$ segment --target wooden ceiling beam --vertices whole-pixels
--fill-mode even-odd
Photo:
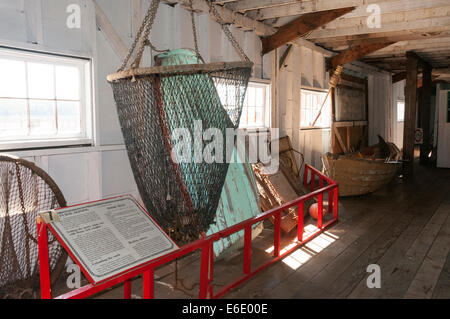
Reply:
[[[257,36],[267,36],[272,34],[277,30],[272,27],[248,17],[240,13],[234,12],[230,10],[223,6],[217,5],[215,6],[221,17],[224,22],[232,24],[237,27],[242,28],[246,30],[253,30]],[[193,0],[193,10],[198,11],[209,13],[209,7],[207,3],[203,0]],[[186,0],[164,0],[164,2],[173,4],[178,3],[186,7]],[[215,19],[214,15],[211,14],[211,18]],[[224,1],[216,2],[214,3],[224,3]]]
[[[242,0],[227,5],[227,8],[233,11],[238,12],[244,12],[253,10],[257,10],[267,8],[272,8],[278,6],[293,4],[298,4],[299,0]]]
[[[365,56],[370,53],[390,45],[394,42],[383,42],[381,43],[370,44],[364,45],[359,45],[348,49],[331,58],[329,66],[335,68],[340,65],[342,66],[346,64],[359,59]]]
[[[419,40],[436,39],[450,37],[450,29],[445,30],[434,32],[426,32],[426,30],[419,30],[415,32],[397,32],[389,34],[364,34],[352,36],[347,36],[336,38],[323,39],[319,39],[315,42],[325,47],[331,48],[335,50],[342,50],[350,45],[356,45],[373,43],[384,42],[394,42],[414,40]]]
[[[420,9],[424,9],[448,5],[448,0],[381,0],[341,0],[337,1],[323,0],[310,0],[296,1],[280,0],[276,1],[258,0],[242,0],[229,7],[239,12],[239,9],[244,10],[253,18],[258,20],[262,20],[293,16],[313,12],[337,9],[345,7],[354,6],[358,7],[355,11],[346,18],[363,17],[368,17],[371,13],[366,11],[369,4],[377,4],[380,8],[381,15],[392,13],[398,13],[400,16],[403,12]],[[254,2],[253,8],[251,5],[245,6],[244,2]],[[270,2],[275,3],[279,3],[279,5],[268,5]]]
[[[395,83],[406,79],[407,73],[406,71],[402,71],[404,72],[397,73],[392,76],[392,83]]]
[[[343,28],[323,28],[313,31],[309,37],[307,38],[312,39],[316,42],[324,41],[320,39],[348,36],[353,36],[363,34],[380,34],[385,33],[388,37],[389,33],[398,32],[416,31],[421,32],[433,32],[442,28],[447,31],[450,30],[450,16],[439,16],[441,17],[420,19],[408,21],[402,21],[390,23],[382,23],[380,28],[370,28],[367,24],[359,25],[354,25]]]
[[[262,38],[262,54],[265,54],[281,46],[297,39],[306,34],[351,11],[355,9],[355,7],[348,7],[335,10],[331,10],[320,12],[316,12],[305,14],[278,29],[276,33],[268,37]]]

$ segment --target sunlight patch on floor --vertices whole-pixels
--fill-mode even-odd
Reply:
[[[336,241],[339,237],[326,231],[325,231],[304,245],[304,246],[293,252],[288,256],[281,260],[292,269],[296,270],[304,264],[314,256]],[[311,235],[319,229],[314,225],[306,225],[304,231],[304,239]],[[280,255],[284,253],[295,246],[298,242],[296,240],[285,247],[280,251]],[[274,245],[265,250],[266,253],[271,254],[274,250]]]

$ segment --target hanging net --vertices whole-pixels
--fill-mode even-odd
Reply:
[[[51,178],[42,170],[30,162],[12,156],[0,155],[0,298],[14,298],[29,297],[39,290],[39,281],[38,250],[37,241],[36,218],[39,212],[66,206],[65,200],[60,190]],[[53,283],[57,278],[63,269],[67,256],[60,245],[52,234],[48,231],[49,245],[49,259]]]
[[[219,135],[225,146],[227,128],[237,128],[252,67],[251,61],[203,64],[195,41],[196,50],[175,50],[158,55],[155,59],[157,67],[139,68],[140,61],[145,44],[153,47],[147,38],[150,31],[159,0],[155,0],[149,10],[127,58],[119,71],[107,77],[112,86],[121,126],[131,165],[140,194],[149,212],[179,245],[199,238],[214,221],[218,204],[228,168],[228,162],[226,147],[213,152],[215,157],[222,159],[211,162],[204,159],[203,152],[206,143],[202,141],[203,132],[213,128]],[[177,143],[188,145],[189,156],[174,158],[172,152],[178,154]],[[136,58],[130,69],[125,69],[132,52],[140,44]]]

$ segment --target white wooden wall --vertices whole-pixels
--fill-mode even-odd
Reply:
[[[293,51],[287,62],[287,66],[280,69],[277,73],[276,78],[272,80],[276,85],[277,90],[275,107],[278,114],[278,118],[274,125],[278,124],[280,129],[280,136],[288,135],[291,139],[292,145],[294,149],[304,154],[306,162],[320,169],[322,167],[321,160],[321,155],[330,151],[331,147],[330,134],[330,129],[312,129],[304,130],[300,129],[300,107],[301,107],[300,94],[301,88],[310,89],[328,90],[328,75],[325,71],[325,60],[326,54],[319,48],[316,49],[309,47],[298,45],[293,47]],[[278,56],[282,55],[284,48],[278,50]],[[274,67],[278,67],[278,62],[274,61]],[[301,158],[296,154],[297,162]]]
[[[377,135],[381,136],[388,141],[392,141],[392,76],[388,73],[370,72],[368,75],[368,94],[369,112],[368,116],[369,126],[369,145],[377,143],[378,139]]]
[[[447,95],[450,91],[450,90],[442,88],[441,89],[441,85],[438,85],[436,96],[436,102],[438,106],[437,111],[438,118],[437,133],[437,167],[446,168],[450,168],[450,123],[447,122]]]
[[[128,193],[138,195],[123,141],[111,88],[106,81],[106,76],[116,70],[121,62],[104,33],[97,28],[94,5],[91,0],[0,0],[0,45],[56,53],[87,57],[91,58],[93,62],[95,145],[87,147],[11,152],[14,154],[35,162],[49,173],[61,188],[69,204],[78,203]],[[189,13],[178,6],[174,8],[162,3],[152,33],[152,42],[159,48],[165,48],[194,47]],[[208,14],[197,15],[200,51],[206,61],[232,61],[238,58],[217,24],[210,19]],[[131,44],[136,26],[132,19],[133,13],[133,4],[140,1],[128,0],[96,0],[126,47]],[[253,78],[270,78],[271,66],[270,56],[260,57],[260,39],[251,32],[245,32],[231,28],[249,57],[255,64]],[[81,8],[81,29],[68,29],[65,23],[69,15],[66,11],[69,4],[78,4]],[[142,15],[144,15],[150,1],[142,0]],[[151,61],[147,54],[147,64]]]

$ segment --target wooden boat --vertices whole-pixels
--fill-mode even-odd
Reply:
[[[357,154],[343,155],[337,155],[327,154],[323,156],[324,171],[327,176],[339,183],[339,196],[350,196],[361,195],[374,192],[380,189],[391,181],[401,166],[400,162],[394,161],[386,161],[385,159],[367,158],[361,157]]]

